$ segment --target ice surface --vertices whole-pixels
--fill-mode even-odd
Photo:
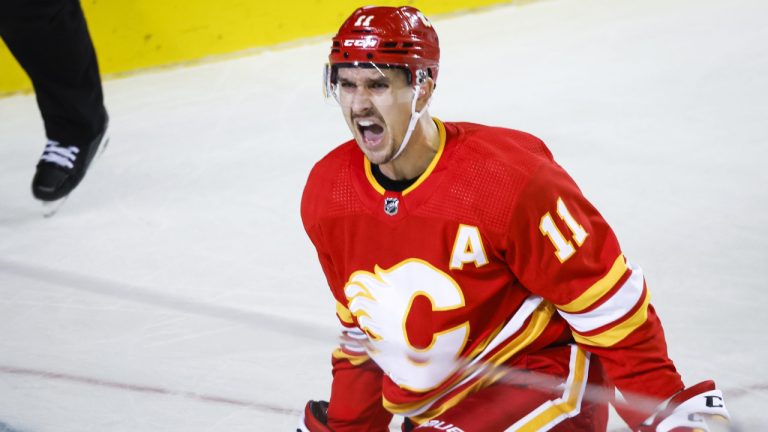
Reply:
[[[299,199],[307,173],[315,161],[350,135],[336,107],[322,100],[320,77],[328,42],[190,67],[169,69],[104,83],[112,121],[111,146],[57,216],[45,220],[28,187],[45,138],[33,96],[14,96],[0,102],[0,432],[145,431],[290,431],[306,399],[328,397],[329,353],[334,344],[334,306],[299,219]],[[471,121],[525,130],[541,137],[613,226],[628,257],[643,268],[667,333],[671,355],[688,384],[712,377],[724,389],[731,412],[750,432],[768,423],[767,315],[768,207],[768,5],[764,0],[645,0],[549,0],[434,20],[443,49],[438,90],[430,113],[447,121]],[[611,430],[621,430],[623,424],[613,417]]]

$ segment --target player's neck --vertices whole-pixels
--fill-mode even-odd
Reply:
[[[428,113],[424,113],[424,115],[420,118],[406,147],[402,154],[392,161],[385,164],[379,165],[380,171],[387,177],[393,180],[415,179],[425,171],[436,155],[440,144],[440,138],[439,131],[435,123]]]

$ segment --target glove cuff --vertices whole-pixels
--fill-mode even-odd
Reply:
[[[305,406],[305,408],[301,416],[299,424],[297,428],[297,432],[332,432],[330,428],[326,425],[327,419],[327,415],[328,403],[324,401],[309,401]]]
[[[716,389],[714,381],[704,381],[682,391],[677,394],[660,406],[656,413],[647,419],[639,429],[643,431],[667,432],[680,428],[698,429],[708,431],[704,418],[718,416],[729,420],[729,414],[725,406],[722,392]]]

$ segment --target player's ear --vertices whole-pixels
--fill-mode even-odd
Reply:
[[[420,112],[424,108],[431,97],[434,91],[435,87],[435,81],[430,77],[426,77],[422,83],[419,87],[418,96],[417,94],[418,99],[416,107],[416,110]]]

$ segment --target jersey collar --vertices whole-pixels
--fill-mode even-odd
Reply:
[[[404,196],[414,190],[426,180],[431,174],[442,157],[446,141],[446,133],[444,125],[439,119],[432,117],[433,120],[438,128],[439,134],[439,146],[435,156],[427,168],[417,179],[413,184],[401,192],[401,195]],[[381,195],[385,195],[387,191],[384,187],[380,185],[373,175],[371,168],[371,162],[364,156],[363,161],[366,178],[371,186],[375,190]]]

